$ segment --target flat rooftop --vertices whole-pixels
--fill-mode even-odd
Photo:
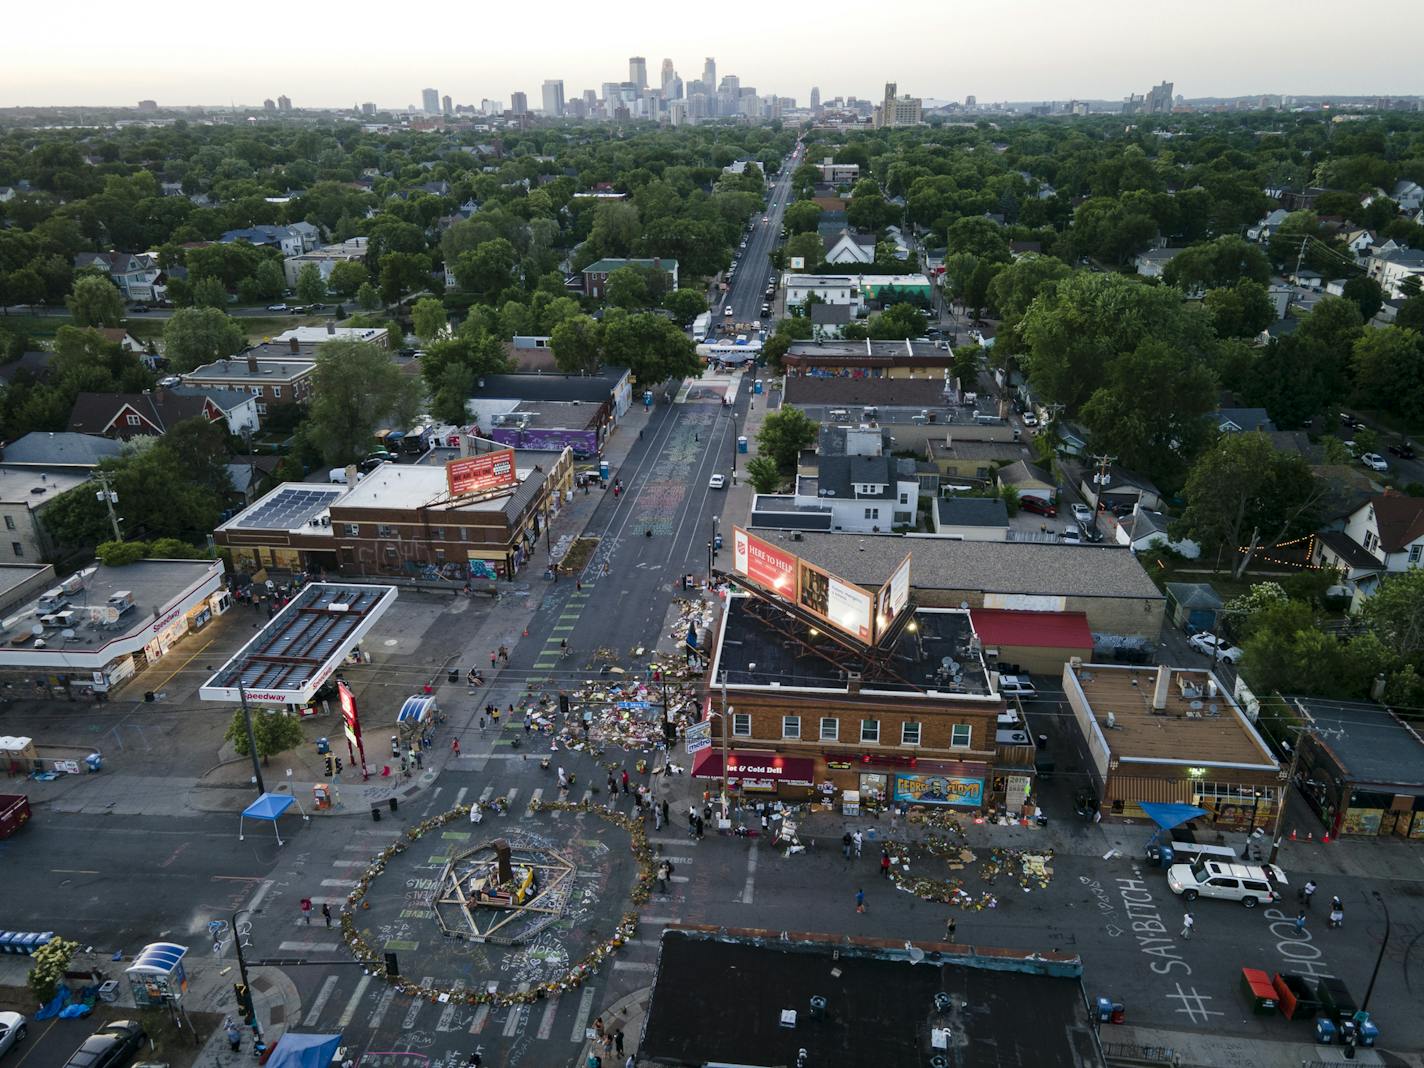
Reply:
[[[532,401],[524,400],[512,411],[503,416],[495,416],[488,424],[490,430],[513,429],[522,423],[527,427],[580,430],[593,428],[598,423],[601,405],[577,401]]]
[[[364,328],[312,326],[299,326],[284,331],[272,340],[274,344],[287,345],[294,339],[301,345],[317,345],[331,341],[353,341],[383,343],[388,339],[388,330],[384,328]]]
[[[1075,672],[1079,687],[1115,758],[1149,761],[1159,760],[1278,767],[1278,761],[1224,688],[1214,681],[1210,671],[1160,667],[1171,676],[1163,709],[1153,708],[1157,668],[1082,664]],[[1109,712],[1115,717],[1112,728],[1105,727]]]
[[[88,652],[150,627],[163,610],[208,579],[215,569],[221,575],[222,562],[210,560],[143,560],[120,567],[109,567],[99,562],[66,582],[82,581],[80,588],[64,595],[68,609],[76,614],[69,626],[45,625],[44,639],[50,649]],[[41,612],[37,598],[5,620],[5,643],[25,650],[32,646],[14,639],[32,634],[32,628],[40,625],[40,615],[50,615],[48,610]],[[110,598],[122,593],[129,593],[128,608],[110,613]],[[63,629],[73,630],[73,638],[63,638]]]
[[[785,380],[784,403],[801,407],[807,405],[826,405],[846,407],[869,406],[881,407],[944,408],[948,404],[946,379],[929,377],[912,379],[819,377],[815,376],[790,376]]]
[[[412,510],[450,501],[444,461],[434,460],[430,463],[406,464],[383,463],[346,492],[338,505],[343,509],[369,509]],[[516,464],[517,485],[492,498],[453,506],[451,511],[501,509],[534,476],[536,487],[544,475],[536,473],[533,464]]]
[[[315,532],[311,526],[312,521],[328,517],[330,505],[348,491],[345,485],[289,482],[280,484],[249,507],[219,526],[218,530],[284,530],[290,532]]]
[[[65,492],[89,481],[91,476],[88,470],[78,471],[62,468],[48,469],[26,465],[15,467],[0,463],[0,503],[11,505],[27,505],[33,510],[54,499]]]
[[[801,628],[784,613],[746,594],[729,598],[711,678],[724,671],[728,685],[793,687],[847,693],[846,672],[864,671],[865,664],[846,649],[822,637],[820,641],[830,660],[807,652],[776,628]],[[915,694],[933,690],[946,695],[989,696],[991,691],[979,644],[968,613],[960,610],[918,609],[915,615],[916,630],[905,629],[896,643],[889,667],[900,679],[864,677],[863,690]]]
[[[662,936],[652,995],[638,1052],[640,1058],[675,1065],[794,1065],[803,1047],[810,1065],[852,1068],[927,1065],[941,1052],[949,1065],[983,1068],[1093,1068],[1104,1063],[1088,1011],[1076,960],[1052,953],[1028,955],[928,944],[922,963],[911,963],[903,941],[892,943],[838,936],[764,931],[689,931],[673,927]],[[827,999],[823,1018],[813,1019],[810,1007],[813,996]],[[947,1049],[935,1048],[933,1034],[948,1029]],[[783,1026],[782,1012],[795,1011],[795,1026]]]
[[[312,583],[304,587],[260,632],[201,687],[199,696],[205,700],[229,700],[228,692],[240,686],[258,701],[268,700],[264,694],[293,694],[319,686],[332,672],[356,641],[397,597],[394,587],[356,584]]]
[[[234,380],[288,382],[313,373],[315,365],[313,358],[277,351],[282,347],[276,346],[270,354],[255,353],[257,358],[255,368],[249,363],[246,353],[200,366],[182,376],[185,383],[208,381],[224,382]]]
[[[965,541],[888,535],[804,532],[798,542],[788,534],[758,529],[760,537],[867,589],[879,589],[908,551],[913,554],[912,586],[918,589],[1088,597],[1130,597],[1163,601],[1162,595],[1129,549],[1117,546]]]
[[[1357,784],[1424,785],[1424,744],[1419,735],[1382,707],[1307,698],[1295,698],[1297,705],[1313,720],[1319,731],[1314,738],[1314,743],[1330,751]]]
[[[819,341],[798,341],[791,344],[788,349],[789,356],[824,357],[836,356],[869,358],[874,357],[903,359],[913,357],[936,357],[952,362],[953,354],[947,347],[942,348],[935,342],[920,342],[909,340],[890,341],[827,339]]]

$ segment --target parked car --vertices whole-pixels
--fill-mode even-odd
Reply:
[[[117,1020],[104,1025],[81,1045],[65,1064],[65,1068],[125,1068],[132,1060],[147,1037],[140,1024],[131,1020]]]
[[[1073,503],[1071,506],[1071,512],[1075,520],[1085,524],[1092,523],[1094,519],[1094,514],[1092,509],[1085,504],[1079,503]]]
[[[146,304],[138,303],[131,306],[128,310],[132,313],[144,313],[149,311],[150,309]]]
[[[1083,540],[1079,528],[1075,526],[1071,527],[1065,527],[1060,531],[1059,538],[1061,542],[1068,544],[1082,544]]]
[[[1189,902],[1201,897],[1216,898],[1240,902],[1245,908],[1253,908],[1259,904],[1276,902],[1281,897],[1278,887],[1286,884],[1287,880],[1282,870],[1272,864],[1264,867],[1243,864],[1213,861],[1200,861],[1194,866],[1185,864],[1173,865],[1168,872],[1168,886],[1173,892]]]
[[[1414,459],[1416,456],[1416,451],[1413,445],[1408,441],[1404,441],[1396,445],[1392,445],[1388,447],[1388,451],[1393,455],[1403,459]]]
[[[1338,416],[1339,421],[1342,427],[1352,430],[1362,430],[1367,427],[1363,422],[1346,412],[1340,412]]]
[[[18,1012],[0,1012],[0,1057],[12,1047],[17,1045],[24,1040],[27,1034],[27,1018]]]
[[[1210,632],[1203,631],[1191,636],[1188,643],[1192,648],[1204,654],[1234,665],[1240,662],[1242,650]]]
[[[1049,517],[1056,517],[1057,510],[1054,504],[1039,497],[1030,495],[1020,496],[1019,506],[1022,511]]]
[[[725,489],[726,483],[726,476],[720,473],[714,473],[709,480],[709,488],[717,490]]]
[[[1039,424],[1035,414],[1031,411],[1025,411],[1022,416],[1022,421],[1025,426],[1030,427],[1035,427]]]
[[[1005,697],[1018,697],[1024,699],[1031,699],[1037,697],[1037,692],[1028,676],[1012,675],[1001,675],[999,681],[999,693]]]
[[[1103,535],[1096,525],[1092,523],[1080,523],[1079,529],[1084,540],[1091,543],[1103,542]]]
[[[285,303],[279,303],[277,304],[269,305],[266,310],[273,312],[285,312],[289,310],[289,306]]]
[[[1360,458],[1362,463],[1366,466],[1377,472],[1387,472],[1389,468],[1388,464],[1382,456],[1377,453],[1365,453]]]

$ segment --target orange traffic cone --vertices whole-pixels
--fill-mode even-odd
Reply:
[[[1290,833],[1290,841],[1297,841],[1297,830],[1293,827]]]
[[[529,632],[527,626],[522,630],[522,637],[526,638],[529,636]]]
[[[1325,832],[1322,837],[1322,842],[1325,844],[1330,844],[1331,838],[1329,832]]]

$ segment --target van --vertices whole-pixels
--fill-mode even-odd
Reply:
[[[838,421],[842,421],[848,419],[849,413],[847,409],[841,408],[834,408],[829,410],[827,414],[829,419]]]
[[[976,424],[983,425],[996,425],[1001,423],[1002,419],[997,414],[981,413],[976,413],[974,420]]]
[[[1275,902],[1281,898],[1279,888],[1288,883],[1284,874],[1276,865],[1259,866],[1209,860],[1203,860],[1194,865],[1176,864],[1168,870],[1168,887],[1188,902],[1204,897],[1240,902],[1246,909]]]

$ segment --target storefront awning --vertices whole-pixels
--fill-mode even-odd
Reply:
[[[768,780],[791,785],[810,786],[814,784],[815,761],[811,758],[782,756],[778,754],[741,752],[733,750],[729,757],[728,780]],[[693,777],[710,778],[721,778],[723,774],[723,760],[720,750],[706,749],[695,756],[692,771]]]

